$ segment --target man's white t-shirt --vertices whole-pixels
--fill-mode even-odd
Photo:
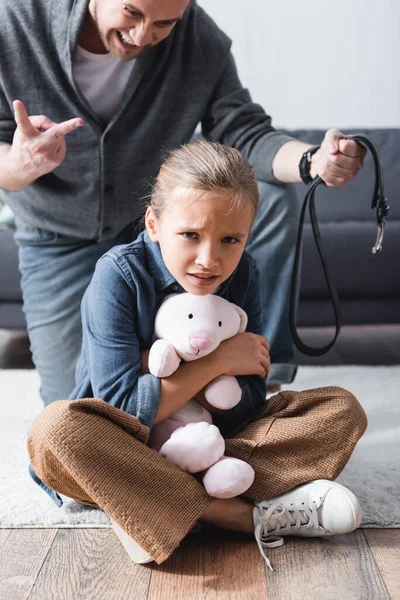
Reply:
[[[128,61],[123,61],[116,58],[110,53],[106,54],[96,54],[89,52],[81,47],[77,46],[73,62],[73,76],[77,85],[95,114],[100,119],[105,123],[109,122],[117,111],[119,107],[127,83],[133,68],[135,59]]]

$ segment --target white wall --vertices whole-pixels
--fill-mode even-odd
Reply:
[[[400,0],[198,0],[198,2],[233,40],[233,50],[242,84],[249,88],[253,98],[271,115],[275,126],[291,128],[312,127],[400,127]]]

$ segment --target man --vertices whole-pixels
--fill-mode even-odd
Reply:
[[[255,167],[261,195],[260,207],[248,248],[258,262],[265,307],[265,335],[271,343],[270,386],[292,381],[295,371],[287,313],[298,208],[290,191],[279,183],[300,181],[299,161],[310,146],[277,132],[260,106],[254,104],[238,80],[229,40],[196,3],[188,0],[65,0],[55,3],[47,0],[3,1],[0,8],[2,60],[0,67],[0,184],[7,202],[15,212],[24,305],[33,358],[41,379],[41,393],[45,404],[68,396],[74,387],[74,370],[81,344],[80,303],[98,258],[113,245],[133,239],[132,221],[137,224],[144,212],[140,201],[161,163],[161,152],[189,141],[199,121],[205,137],[238,148]],[[346,141],[338,131],[329,130],[320,148],[304,160],[310,177],[320,175],[329,186],[342,186],[355,176],[362,165],[365,150],[352,141]]]

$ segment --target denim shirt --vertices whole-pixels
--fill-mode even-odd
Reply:
[[[76,386],[69,399],[97,397],[134,416],[151,429],[158,411],[161,387],[159,378],[150,374],[141,374],[141,351],[153,343],[155,314],[163,299],[170,294],[185,292],[168,270],[163,261],[159,244],[151,241],[145,230],[133,243],[114,247],[100,258],[91,281],[84,295],[81,307],[83,335],[82,349],[76,371]],[[245,251],[235,271],[217,290],[217,294],[240,307],[247,313],[248,319],[247,331],[262,335],[262,316],[257,268],[254,259]],[[243,393],[241,400],[233,409],[225,411],[223,415],[213,415],[213,420],[225,437],[231,437],[255,418],[266,402],[266,380],[255,375],[236,377]],[[60,505],[61,498],[41,481],[31,467],[30,472],[34,480]]]

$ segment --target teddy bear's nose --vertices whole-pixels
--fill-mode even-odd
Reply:
[[[207,350],[212,344],[212,342],[206,338],[198,337],[194,337],[190,338],[190,344],[194,349],[199,350]]]

